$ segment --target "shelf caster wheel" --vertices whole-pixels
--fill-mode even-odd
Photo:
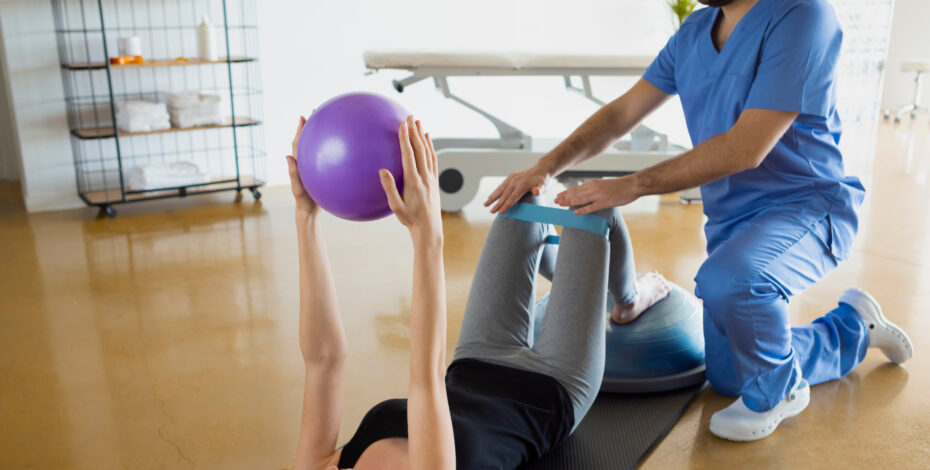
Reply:
[[[117,213],[117,212],[113,206],[108,204],[108,205],[103,206],[102,205],[100,209],[101,213],[105,214],[107,218],[112,218],[116,217]]]
[[[895,124],[899,124],[901,122],[901,118],[900,117],[896,117],[895,116],[894,121]]]
[[[884,120],[889,120],[891,116],[891,114],[889,110],[885,110],[883,113],[883,116]]]
[[[253,197],[256,201],[260,200],[262,196],[261,192],[256,188],[251,188],[251,193]]]

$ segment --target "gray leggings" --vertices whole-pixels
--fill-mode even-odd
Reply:
[[[602,382],[605,357],[605,312],[607,291],[620,304],[628,304],[636,298],[635,271],[631,242],[619,209],[596,212],[610,222],[609,241],[593,233],[573,228],[562,228],[559,247],[543,243],[551,228],[545,224],[500,217],[494,220],[482,251],[469,296],[454,359],[472,358],[551,376],[562,384],[572,400],[576,428],[592,405]],[[535,283],[537,272],[553,281],[549,303],[538,337],[532,338],[534,329]],[[525,197],[523,202],[536,202],[535,198]]]

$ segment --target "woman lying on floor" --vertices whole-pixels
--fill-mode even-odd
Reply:
[[[670,286],[656,273],[636,280],[630,241],[619,211],[610,209],[596,214],[610,221],[608,238],[570,227],[562,230],[559,250],[544,244],[548,226],[499,216],[492,224],[474,278],[453,362],[445,369],[446,317],[441,223],[435,150],[418,123],[409,118],[398,129],[404,169],[404,193],[399,195],[390,173],[382,171],[382,183],[395,216],[409,229],[415,253],[410,329],[410,361],[409,398],[383,401],[368,411],[351,440],[341,449],[336,448],[343,398],[343,369],[348,346],[338,309],[318,215],[319,210],[301,185],[293,156],[288,158],[292,189],[296,199],[300,273],[300,344],[307,368],[297,469],[512,469],[536,459],[563,441],[583,418],[596,397],[603,376],[605,337],[604,327],[605,291],[613,295],[624,316],[635,316],[666,295]],[[538,337],[532,338],[536,271],[554,277],[548,310]]]

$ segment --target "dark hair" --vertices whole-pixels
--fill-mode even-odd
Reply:
[[[697,0],[703,4],[712,7],[719,7],[727,5],[733,2],[733,0]]]

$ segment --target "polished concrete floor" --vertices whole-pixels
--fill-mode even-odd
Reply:
[[[194,468],[279,469],[292,467],[297,438],[303,373],[297,341],[297,265],[290,196],[286,188],[268,188],[260,204],[230,204],[230,194],[123,206],[117,219],[96,219],[91,209],[28,215],[22,211],[16,185],[0,186],[0,469],[155,469]],[[832,307],[844,287],[861,286],[881,300],[887,315],[911,333],[918,354],[904,367],[892,366],[874,352],[847,378],[813,388],[811,406],[799,417],[785,422],[769,439],[741,445],[716,439],[707,430],[710,415],[731,401],[706,390],[644,464],[644,468],[930,468],[930,158],[930,135],[926,120],[896,126],[884,125],[846,136],[850,171],[860,175],[870,191],[855,252],[837,271],[791,303],[793,320],[806,323]],[[327,218],[325,223],[340,300],[351,346],[341,440],[345,440],[371,404],[406,392],[411,252],[405,231],[394,219],[362,224]],[[703,255],[701,206],[680,204],[675,197],[647,198],[626,209],[640,271],[657,269],[689,289]],[[491,217],[477,204],[445,218],[450,351],[457,335],[472,275]]]

